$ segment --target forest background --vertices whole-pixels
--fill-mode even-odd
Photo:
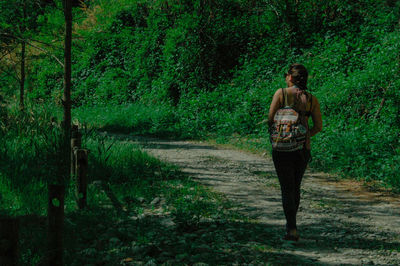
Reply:
[[[291,63],[298,62],[304,64],[309,71],[309,89],[320,101],[324,124],[323,131],[312,139],[312,167],[367,181],[373,181],[390,189],[400,190],[400,33],[400,2],[394,0],[378,1],[374,0],[342,1],[211,0],[119,0],[76,1],[73,11],[72,76],[72,119],[85,128],[170,138],[215,139],[220,142],[247,141],[258,148],[269,150],[266,124],[261,122],[266,118],[273,93],[284,84],[283,74]],[[57,128],[52,126],[62,117],[63,59],[64,13],[61,1],[41,0],[10,0],[0,2],[0,60],[0,121],[2,141],[0,145],[3,185],[10,182],[23,183],[27,180],[42,180],[48,170],[37,166],[37,160],[46,160],[56,169],[57,158],[48,154],[57,154]],[[106,163],[107,141],[88,139],[87,146],[104,147],[93,158],[99,164]],[[45,199],[35,207],[32,202],[25,211],[39,210]],[[29,202],[30,193],[21,193],[24,204]],[[143,163],[144,172],[153,167]],[[43,189],[43,184],[36,182],[37,190]]]

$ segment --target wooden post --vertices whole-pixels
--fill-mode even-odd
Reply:
[[[81,147],[81,142],[82,134],[80,133],[77,125],[73,125],[71,131],[71,175],[76,175],[75,170],[76,163],[75,160],[74,150],[76,149],[80,149]]]
[[[56,185],[52,184],[54,185],[49,185],[48,192],[48,246],[48,265],[56,266],[63,265],[63,238],[64,216],[64,203],[65,185]]]
[[[0,217],[0,265],[11,266],[18,265],[18,241],[19,227],[19,223],[17,218],[5,217]]]
[[[81,209],[85,208],[87,204],[87,182],[88,160],[88,150],[84,149],[75,149],[74,154],[76,165],[75,164],[76,176],[76,195],[78,208]]]

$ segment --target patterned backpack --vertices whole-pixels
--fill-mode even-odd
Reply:
[[[305,112],[297,111],[294,107],[287,104],[287,93],[285,89],[282,89],[284,100],[284,107],[278,109],[274,117],[274,122],[270,130],[270,141],[272,145],[272,149],[276,151],[282,151],[287,152],[299,150],[303,149],[306,141],[307,133],[307,125],[304,123],[305,119]]]

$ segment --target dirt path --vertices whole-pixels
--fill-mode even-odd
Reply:
[[[400,265],[400,201],[398,197],[384,197],[376,193],[369,193],[355,182],[334,182],[324,173],[313,173],[307,169],[302,186],[302,199],[298,219],[298,225],[302,240],[294,246],[290,245],[284,247],[289,254],[303,257],[316,264],[329,265],[358,265],[362,264],[377,265]],[[213,190],[223,193],[230,199],[239,203],[244,206],[241,211],[255,219],[257,223],[268,225],[276,225],[277,234],[283,234],[285,221],[282,209],[279,186],[271,159],[252,154],[226,148],[216,147],[208,144],[188,141],[170,141],[138,138],[134,139],[144,150],[161,159],[180,166],[183,171],[206,186],[210,186]]]

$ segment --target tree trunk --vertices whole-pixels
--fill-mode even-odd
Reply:
[[[18,265],[18,243],[19,227],[19,223],[17,218],[5,217],[0,217],[0,265]]]
[[[71,174],[72,176],[76,175],[75,170],[76,165],[74,152],[75,154],[75,149],[80,149],[81,147],[81,137],[82,137],[81,133],[80,133],[77,125],[73,125],[71,129]]]
[[[20,89],[20,109],[23,110],[24,110],[24,93],[25,75],[25,53],[26,43],[23,41],[21,44],[21,66]]]
[[[66,157],[66,166],[67,172],[65,176],[69,178],[70,174],[70,156],[71,152],[70,143],[71,119],[71,56],[72,29],[72,0],[64,0],[65,26],[65,42],[64,65],[64,92],[63,96],[64,116],[63,127],[64,125],[64,135],[65,139],[64,143],[66,150],[65,159]]]
[[[86,207],[87,203],[87,182],[88,160],[88,150],[82,149],[79,149],[75,150],[75,160],[76,165],[75,167],[76,175],[75,173],[76,179],[76,194],[77,206],[79,209],[83,209]]]
[[[49,185],[48,192],[48,254],[47,256],[48,260],[47,264],[50,266],[54,266],[63,265],[63,242],[64,220],[64,205],[65,185]]]
[[[69,180],[71,173],[71,111],[71,51],[72,29],[72,0],[63,0],[65,20],[65,34],[64,57],[64,92],[62,101],[64,108],[63,133],[63,142],[61,150],[62,161],[60,165],[60,173],[57,177],[57,184],[49,185],[48,206],[48,210],[49,234],[48,238],[49,244],[49,265],[63,265],[63,241],[64,219],[65,180]]]
[[[26,54],[25,56],[26,48],[26,43],[23,39],[21,45],[21,67],[20,71],[21,75],[20,80],[20,109],[23,110],[24,110],[24,96],[25,76],[25,62]],[[26,17],[26,4],[24,1],[23,6],[23,23],[25,23]],[[26,32],[25,31],[25,25],[22,25],[22,33]]]

